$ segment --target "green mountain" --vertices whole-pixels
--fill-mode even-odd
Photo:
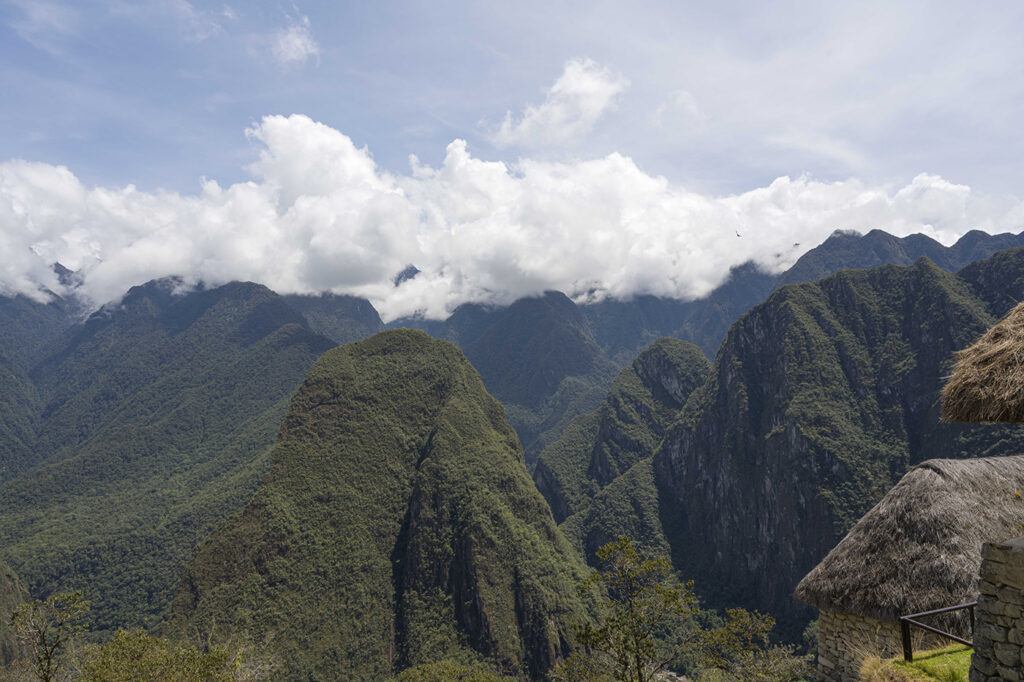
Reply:
[[[324,293],[319,295],[286,295],[282,297],[287,304],[302,314],[312,330],[332,340],[337,344],[344,344],[359,340],[384,330],[384,326],[377,312],[368,300],[352,296]]]
[[[23,296],[0,297],[0,483],[23,471],[32,458],[35,435],[38,428],[40,407],[38,394],[28,374],[34,365],[74,322],[73,311],[65,301],[56,297],[47,302],[38,302]]]
[[[909,265],[924,255],[951,272],[1008,247],[1024,246],[1024,233],[992,235],[972,230],[949,248],[922,234],[899,238],[876,229],[866,234],[838,232],[805,254],[789,269],[776,277],[749,263],[733,268],[725,282],[704,298],[686,301],[641,295],[625,301],[613,300],[577,305],[560,293],[550,291],[541,297],[522,299],[505,308],[468,304],[458,307],[446,321],[405,318],[389,323],[388,328],[413,327],[459,345],[480,372],[489,391],[504,404],[524,446],[528,465],[532,467],[543,449],[555,441],[576,416],[598,409],[617,371],[629,365],[635,356],[661,336],[687,340],[699,346],[708,357],[714,357],[732,322],[784,284],[818,280],[846,268],[868,268],[888,264]]]
[[[873,230],[865,234],[837,231],[821,244],[809,250],[791,267],[777,276],[766,273],[750,262],[732,269],[726,281],[705,297],[690,302],[649,296],[639,296],[629,301],[609,301],[581,306],[595,340],[608,355],[623,365],[656,337],[665,336],[684,339],[695,343],[710,357],[714,357],[729,328],[738,317],[767,298],[772,291],[786,284],[816,281],[844,269],[864,269],[887,265],[910,265],[924,255],[945,270],[956,271],[977,260],[987,258],[1000,250],[1024,246],[1024,233],[991,235],[977,230],[970,231],[949,248],[921,233],[900,238],[879,230]]]
[[[993,235],[977,230],[968,231],[954,245],[947,247],[926,235],[915,234],[900,238],[879,230],[873,230],[864,235],[854,232],[837,231],[822,244],[807,252],[789,269],[778,277],[775,285],[816,281],[844,269],[867,269],[889,264],[909,266],[922,257],[926,257],[944,270],[955,272],[973,262],[987,258],[1002,250],[1024,246],[1024,232],[1017,234],[1005,233]]]
[[[970,344],[1006,307],[1006,299],[1024,297],[1020,274],[1024,270],[1024,248],[977,263],[955,276],[923,258],[912,266],[843,272],[815,283],[783,287],[732,326],[720,352],[711,379],[690,398],[653,461],[663,526],[675,566],[698,584],[712,605],[738,604],[774,614],[787,635],[795,638],[811,610],[791,599],[796,582],[828,552],[858,518],[876,502],[909,467],[927,458],[989,456],[1024,452],[1024,428],[939,424],[939,389],[950,370],[953,352]],[[1001,282],[986,291],[978,282]]]
[[[281,656],[284,679],[383,679],[407,667],[439,659],[484,660],[506,673],[539,679],[570,643],[570,623],[585,613],[574,589],[584,567],[560,533],[525,469],[521,448],[500,404],[488,395],[479,376],[455,346],[414,330],[396,330],[331,350],[318,360],[295,395],[282,426],[269,473],[244,511],[216,530],[196,551],[184,575],[168,629],[173,632],[246,632]]]
[[[390,325],[417,325],[433,336],[457,343],[480,374],[488,391],[502,402],[524,448],[527,465],[531,468],[543,447],[555,439],[575,415],[598,408],[618,368],[597,344],[579,307],[560,292],[547,292],[543,296],[518,300],[506,308],[491,308],[472,304],[459,307],[444,323],[405,318]]]
[[[18,643],[11,625],[11,617],[14,610],[18,605],[28,599],[28,592],[13,571],[7,564],[0,560],[0,669],[13,661],[18,651]]]
[[[534,481],[551,506],[554,516],[559,523],[586,510],[600,490],[631,469],[636,463],[653,455],[670,424],[693,390],[703,384],[712,369],[709,361],[695,344],[663,337],[642,353],[615,378],[603,405],[597,411],[575,418],[558,440],[543,451],[534,473]],[[617,537],[617,533],[600,542],[607,534],[585,545],[589,554],[600,545]],[[638,535],[627,533],[637,540],[642,540]]]
[[[35,596],[80,587],[92,602],[91,619],[96,630],[156,623],[167,606],[181,570],[192,548],[218,523],[245,505],[266,469],[276,432],[291,396],[316,358],[334,343],[310,330],[300,315],[264,286],[240,283],[182,294],[171,280],[134,287],[119,304],[106,307],[68,335],[58,351],[34,367],[30,375],[40,405],[28,462],[22,461],[22,474],[0,484],[0,548]]]
[[[624,371],[601,411],[576,419],[560,440],[541,453],[534,479],[551,504],[564,532],[590,557],[601,541],[623,531],[635,536],[652,553],[667,556],[686,577],[693,579],[711,607],[743,606],[774,614],[785,637],[797,639],[812,610],[792,600],[793,586],[910,467],[927,458],[988,456],[1024,452],[1024,427],[944,424],[938,422],[939,390],[950,369],[954,351],[968,345],[1024,295],[1024,249],[1012,249],[975,263],[952,275],[925,258],[910,266],[844,271],[814,283],[784,286],[733,324],[707,381],[691,393],[680,411],[624,410],[619,407],[635,381]],[[599,433],[645,434],[630,439],[633,467],[609,479],[595,445]],[[665,434],[659,446],[646,446],[659,434]]]

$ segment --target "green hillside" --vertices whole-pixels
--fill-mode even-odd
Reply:
[[[710,363],[696,345],[675,339],[663,338],[656,341],[615,378],[603,405],[596,411],[576,418],[557,441],[544,450],[533,475],[538,487],[551,506],[555,517],[559,522],[586,509],[599,490],[626,472],[638,461],[651,457],[659,446],[666,429],[693,390],[703,384],[711,369]],[[589,547],[589,551],[615,538],[617,534]]]
[[[41,406],[35,386],[29,375],[31,368],[57,343],[61,336],[74,322],[70,306],[60,298],[54,297],[44,302],[32,300],[24,296],[0,297],[0,483],[22,472],[32,459]]]
[[[238,283],[187,294],[175,293],[174,283],[165,281],[134,288],[121,303],[95,314],[59,351],[32,371],[42,407],[29,471],[0,485],[0,548],[36,597],[67,589],[82,589],[92,602],[91,617],[95,630],[156,623],[166,607],[189,552],[212,527],[244,506],[266,469],[270,448],[290,397],[317,356],[334,344],[309,330],[302,318],[264,286]]]
[[[282,297],[285,302],[303,315],[312,330],[340,344],[348,343],[365,338],[383,330],[384,326],[377,312],[367,300],[353,296],[325,293],[318,295],[286,295]]]
[[[27,591],[13,571],[7,564],[0,560],[0,670],[12,661],[17,653],[18,644],[11,626],[11,616],[17,605],[27,600],[28,596]]]
[[[379,680],[412,665],[443,659],[487,661],[502,672],[539,679],[570,641],[570,623],[583,612],[574,590],[584,567],[557,529],[547,506],[525,471],[521,449],[499,403],[487,394],[477,373],[454,346],[413,330],[396,330],[332,350],[319,359],[294,397],[280,432],[270,472],[245,511],[218,529],[196,550],[175,599],[171,632],[247,632],[258,641],[269,641],[284,663],[285,679],[352,679]]]

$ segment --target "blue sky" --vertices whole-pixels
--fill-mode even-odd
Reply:
[[[1024,6],[1014,3],[795,3],[409,2],[333,3],[5,0],[0,9],[0,246],[29,255],[0,269],[0,287],[9,292],[53,285],[41,261],[61,258],[92,278],[97,301],[148,276],[259,277],[280,289],[360,292],[395,314],[421,308],[437,316],[466,300],[502,301],[550,287],[625,296],[642,291],[687,297],[706,292],[742,257],[779,269],[835,228],[924,231],[948,242],[969,228],[1020,231],[1024,97]],[[264,231],[253,232],[255,202],[234,217],[219,213],[204,177],[229,194],[255,183],[268,216]],[[426,273],[401,296],[384,285],[403,260],[415,261]],[[536,251],[545,241],[584,245],[570,269]],[[350,163],[367,171],[307,193],[324,171]],[[622,193],[601,216],[588,213],[587,187]],[[253,253],[280,253],[285,244],[296,249],[288,272]],[[333,237],[352,246],[329,259],[315,245]],[[720,234],[745,233],[749,246],[721,245]],[[407,202],[382,217],[378,194]],[[612,244],[633,254],[623,262],[604,253]],[[184,257],[162,260],[154,255],[172,244]],[[470,253],[453,247],[468,235],[479,242]],[[495,233],[508,238],[501,253],[489,251]],[[485,196],[479,215],[459,212]],[[353,178],[375,193],[355,192]],[[325,213],[303,214],[316,202]]]

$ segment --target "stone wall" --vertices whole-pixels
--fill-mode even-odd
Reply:
[[[988,682],[997,680],[1024,681],[1024,618],[1024,536],[1005,542],[984,544],[982,548],[982,560],[979,585],[980,596],[976,613],[976,625],[970,677],[971,682]]]
[[[833,682],[854,682],[859,680],[859,668],[864,655],[875,655],[884,658],[902,655],[902,644],[899,625],[853,614],[821,610],[819,620],[818,651],[818,679]]]

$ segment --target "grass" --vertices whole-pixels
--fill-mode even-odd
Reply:
[[[972,649],[958,644],[947,647],[915,653],[913,662],[907,662],[900,658],[882,660],[876,656],[866,658],[861,668],[861,682],[932,682],[937,680],[943,682],[968,682]]]

